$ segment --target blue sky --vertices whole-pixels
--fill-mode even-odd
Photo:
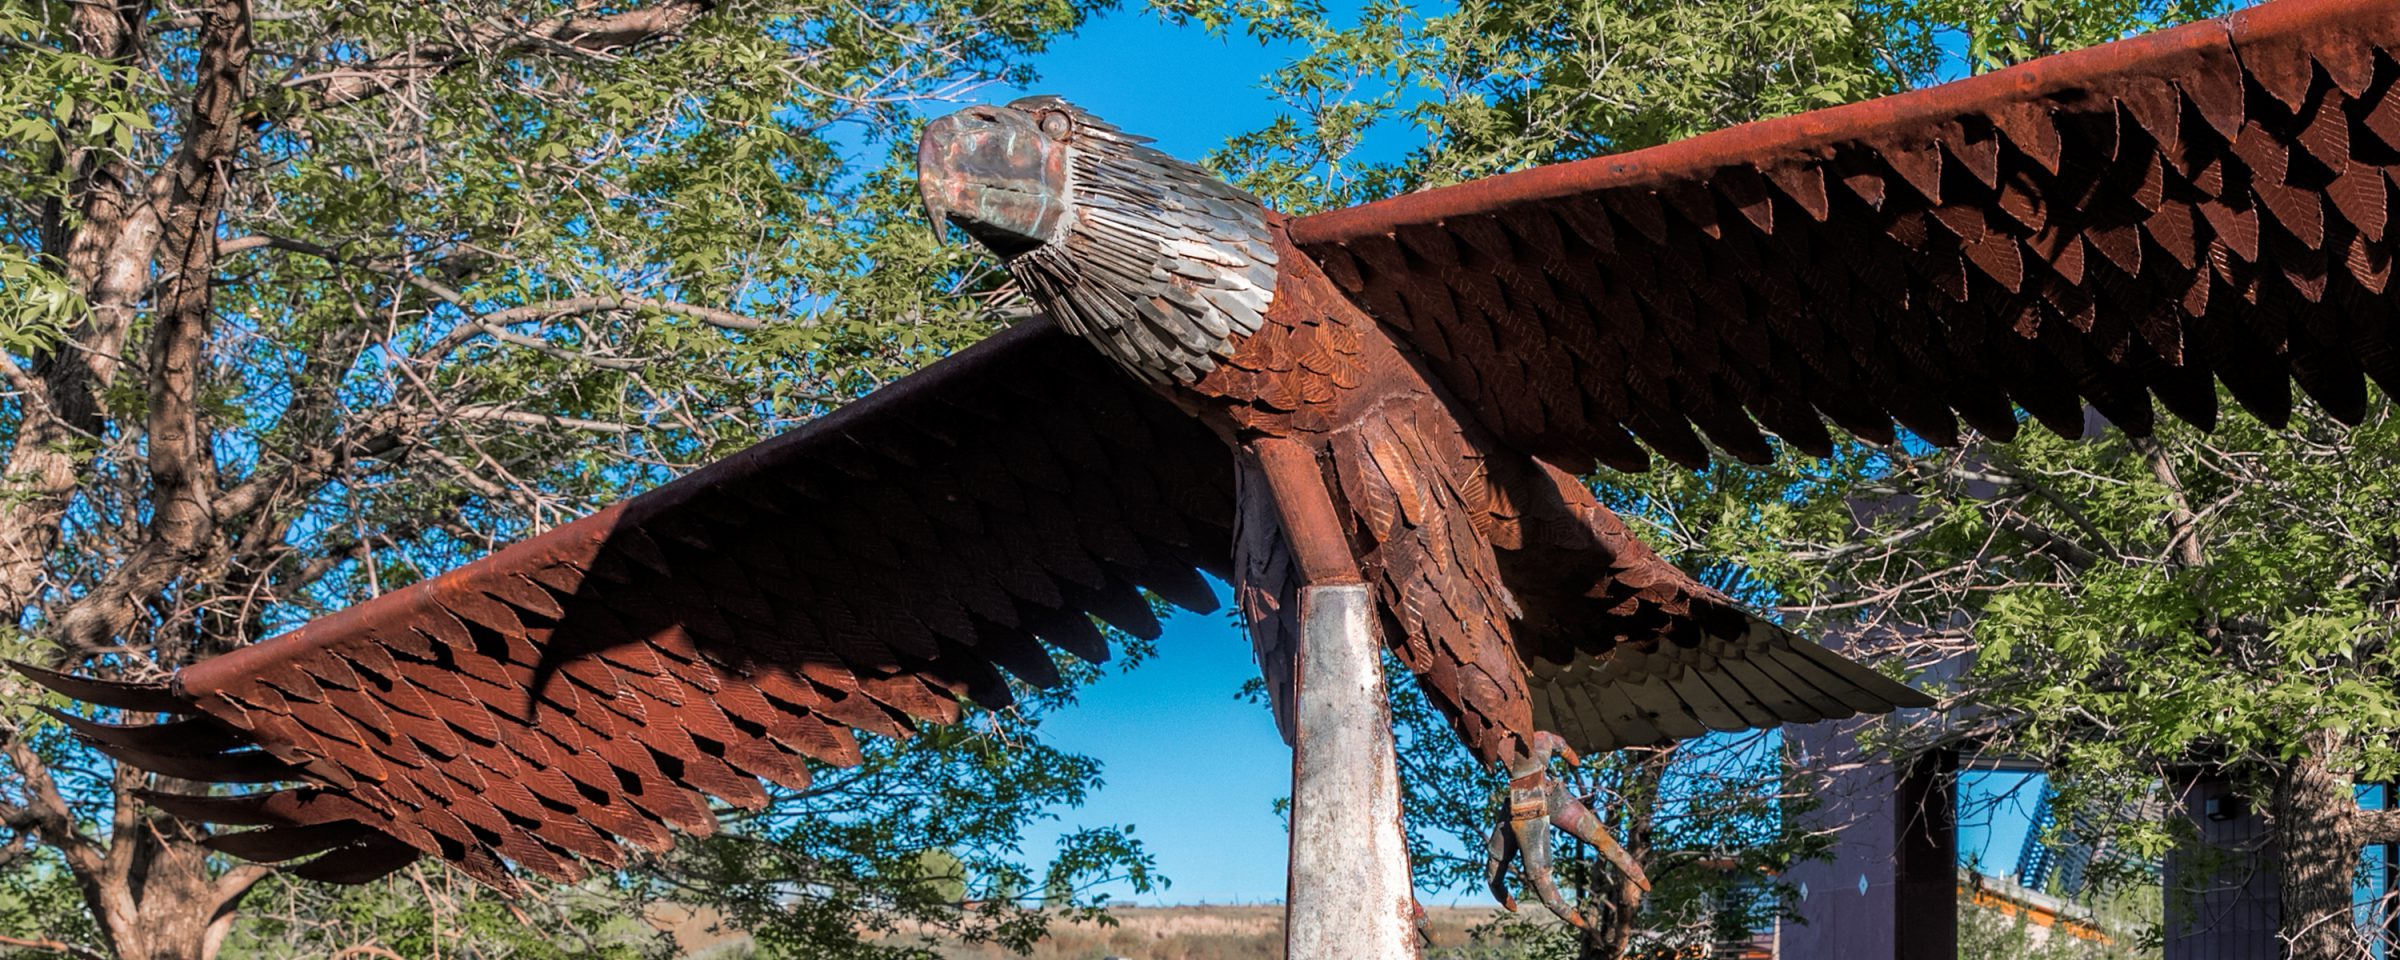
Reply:
[[[1291,756],[1265,707],[1236,699],[1241,686],[1256,674],[1247,639],[1226,614],[1181,614],[1168,621],[1154,657],[1133,670],[1112,675],[1086,690],[1077,705],[1044,721],[1043,735],[1058,747],[1096,758],[1104,764],[1104,785],[1084,808],[1060,811],[1060,819],[1026,837],[1028,853],[1038,858],[1054,847],[1057,834],[1073,826],[1131,825],[1173,886],[1138,898],[1124,884],[1108,888],[1113,895],[1146,904],[1257,902],[1283,898],[1286,830],[1272,803],[1288,794]]]
[[[1228,614],[1180,615],[1169,620],[1155,658],[1134,671],[1109,676],[1086,692],[1081,703],[1044,724],[1055,745],[1102,760],[1106,783],[1084,807],[1059,811],[1060,819],[1026,836],[1026,850],[1038,861],[1069,828],[1110,824],[1131,825],[1173,886],[1141,897],[1122,884],[1109,889],[1123,901],[1154,904],[1280,901],[1285,889],[1285,829],[1272,804],[1289,793],[1290,756],[1264,707],[1236,699],[1239,688],[1256,674],[1247,641]],[[1195,27],[1172,27],[1134,10],[1102,17],[1034,62],[1042,78],[1028,89],[989,88],[981,98],[999,103],[1036,91],[1064,96],[1128,131],[1152,137],[1169,153],[1194,160],[1235,134],[1262,127],[1277,115],[1278,105],[1264,90],[1261,80],[1298,50],[1263,46],[1245,37],[1216,38]],[[1969,773],[1960,784],[1974,813],[1961,826],[1961,859],[2010,870],[2025,837],[2037,784],[2021,785],[2021,775]],[[1431,902],[1490,903],[1479,889],[1429,896]],[[1980,799],[1997,794],[2023,798],[1995,804]],[[1368,145],[1377,153],[1399,145]]]
[[[1261,79],[1300,51],[1287,45],[1268,47],[1241,36],[1219,39],[1197,27],[1172,27],[1137,10],[1121,10],[1104,15],[1032,62],[1042,77],[1025,89],[993,88],[984,91],[988,99],[1002,102],[1027,93],[1058,94],[1129,132],[1155,138],[1160,150],[1193,160],[1233,135],[1263,126],[1278,115],[1278,104],[1265,92]]]

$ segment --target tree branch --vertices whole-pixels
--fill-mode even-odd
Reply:
[[[65,955],[85,960],[108,960],[105,956],[91,949],[48,939],[29,939],[0,935],[0,945]]]
[[[2085,551],[2103,556],[2118,556],[2117,552],[2103,531],[2076,505],[2047,484],[2027,473],[2012,469],[2005,469],[1987,473],[1977,474],[1962,470],[1953,470],[1954,475],[1969,479],[1981,478],[1997,482],[2022,486],[2064,514],[2099,549]],[[1995,456],[2001,455],[2003,451],[1993,450]],[[2089,567],[2088,562],[2078,565]]]
[[[204,556],[215,533],[213,506],[218,487],[214,457],[198,403],[213,307],[211,280],[218,260],[218,226],[244,132],[238,118],[253,46],[248,0],[214,0],[203,12],[194,92],[175,156],[158,174],[169,184],[166,212],[161,221],[164,274],[150,340],[144,445],[151,483],[149,532],[143,546],[55,619],[58,635],[70,650],[95,648],[133,622],[142,604]]]
[[[611,357],[570,349],[536,337],[513,333],[487,321],[478,320],[468,326],[498,341],[526,349],[569,363],[579,363],[619,372],[637,370],[645,365],[641,360],[624,357]]]
[[[24,816],[40,839],[60,850],[70,870],[84,883],[96,877],[103,866],[101,854],[77,828],[72,810],[59,789],[46,764],[23,739],[22,730],[8,730],[0,750],[21,779],[26,797]]]
[[[269,864],[244,862],[233,866],[217,878],[209,893],[216,903],[211,911],[212,918],[229,916],[237,909],[242,899],[260,882],[274,873],[277,868]]]
[[[2344,825],[2346,832],[2354,844],[2366,845],[2383,844],[2400,844],[2400,810],[2357,810],[2349,814]]]
[[[2032,543],[2037,550],[2049,552],[2059,560],[2079,570],[2089,570],[2101,561],[2100,554],[2045,526],[2029,519],[2012,509],[2004,509],[1995,521],[1996,525]]]
[[[688,317],[722,329],[749,331],[765,329],[767,322],[729,311],[678,302],[631,296],[591,296],[546,301],[497,311],[479,318],[485,323],[498,325],[579,314],[637,310],[648,310]]]
[[[168,263],[149,355],[149,400],[145,438],[153,487],[153,539],[181,558],[198,557],[214,530],[215,464],[197,404],[213,304],[211,283],[217,263],[217,230],[242,134],[236,112],[242,101],[252,45],[248,0],[217,0],[203,13],[196,86],[180,149],[171,166],[172,188],[166,218],[165,245]]]
[[[292,573],[274,584],[274,592],[282,597],[295,595],[340,567],[343,563],[355,560],[363,563],[371,560],[368,535],[330,536],[309,550],[307,555],[294,560]],[[419,516],[395,521],[373,535],[373,539],[394,543],[412,539],[437,526],[440,518],[452,517],[470,499],[469,492],[461,491],[448,497],[441,503],[430,505]],[[444,459],[445,464],[456,466],[455,461]]]
[[[386,263],[345,254],[338,250],[295,238],[271,235],[251,235],[225,240],[222,249],[227,254],[264,248],[299,253],[331,263],[360,268],[391,277],[471,314],[484,329],[460,329],[428,352],[436,357],[480,332],[519,345],[556,349],[553,345],[493,329],[524,322],[606,312],[647,310],[690,318],[724,330],[751,331],[766,329],[770,322],[728,310],[655,298],[626,295],[594,295],[542,301],[475,315],[465,294],[450,286]]]
[[[48,384],[34,377],[4,352],[0,352],[0,379],[4,379],[19,395],[25,410],[24,419],[37,418],[58,421],[65,429],[76,430],[75,425],[67,423],[57,414],[50,400],[50,389]]]
[[[461,419],[501,422],[521,425],[559,427],[614,434],[629,434],[639,432],[642,428],[635,425],[554,415],[518,410],[496,405],[472,405],[454,408],[446,414],[451,417]]]
[[[73,100],[48,160],[49,172],[63,176],[65,191],[42,200],[37,226],[44,260],[57,267],[86,306],[64,345],[34,355],[29,373],[45,386],[39,395],[49,415],[23,419],[0,474],[0,609],[20,610],[37,602],[43,593],[46,564],[59,539],[71,495],[82,479],[75,439],[103,433],[101,393],[118,372],[122,347],[134,324],[137,306],[151,288],[158,231],[157,208],[144,193],[145,178],[124,155],[83,145],[95,112],[89,100]],[[148,4],[87,2],[67,5],[74,52],[113,67],[129,67],[144,57],[143,21]],[[110,70],[103,97],[127,93],[134,70]]]
[[[1884,536],[1871,540],[1862,539],[1825,549],[1812,551],[1793,551],[1792,558],[1809,563],[1825,563],[1879,550],[1887,550],[1920,538],[1933,532],[1938,526],[1941,518],[1937,515],[1900,528]]]
[[[281,470],[260,470],[216,499],[212,508],[214,515],[221,519],[242,516],[264,504],[275,490],[290,487],[308,486],[329,478],[342,461],[379,456],[404,446],[398,430],[381,430],[363,437],[310,446],[303,451],[304,458]]]
[[[2199,538],[2196,516],[2172,461],[2156,439],[2146,437],[2130,440],[2132,447],[2142,455],[2155,477],[2167,490],[2170,508],[2167,520],[2170,536],[2169,548],[2180,566],[2196,570],[2206,565],[2206,555]]]
[[[713,8],[713,0],[672,0],[658,5],[593,16],[564,16],[531,23],[485,21],[466,28],[464,42],[430,42],[344,68],[300,76],[283,82],[286,88],[309,94],[302,109],[323,109],[359,102],[402,87],[426,81],[472,61],[478,53],[503,57],[540,53],[604,56],[639,44],[674,37],[693,21]],[[285,117],[259,118],[270,125]]]

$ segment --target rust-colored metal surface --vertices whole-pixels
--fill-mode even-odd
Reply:
[[[1306,630],[1296,617],[1309,575],[1338,577],[1346,565],[1323,537],[1340,536],[1371,586],[1387,626],[1386,641],[1476,756],[1487,764],[1520,766],[1548,733],[1584,752],[1791,722],[1808,722],[1931,702],[1928,698],[1777,627],[1682,572],[1642,544],[1577,478],[1527,455],[1480,426],[1409,345],[1362,311],[1270,221],[1268,229],[1279,263],[1271,307],[1254,333],[1235,340],[1212,372],[1166,389],[1207,423],[1249,449],[1238,490],[1237,587],[1278,715],[1288,735],[1300,692],[1292,662]],[[1530,837],[1545,832],[1554,815],[1575,823],[1581,801],[1559,803],[1518,823]],[[1544,845],[1494,846],[1496,861],[1523,860],[1537,890],[1549,869],[1523,855]],[[1339,534],[1316,533],[1330,509]]]
[[[1237,585],[1279,719],[1288,722],[1294,694],[1288,665],[1300,631],[1292,616],[1306,549],[1250,505],[1312,500],[1310,491],[1287,489],[1329,473],[1340,524],[1393,629],[1388,642],[1478,758],[1497,767],[1529,756],[1536,733],[1553,732],[1584,753],[1732,730],[1841,717],[1927,702],[1923,696],[1779,628],[1658,557],[1574,476],[1517,450],[1478,423],[1408,345],[1364,313],[1295,249],[1285,256],[1266,321],[1210,374],[1178,390],[1207,423],[1248,442],[1260,462],[1242,473]]]
[[[994,705],[1008,700],[1000,669],[1038,685],[1057,680],[1048,644],[1096,661],[1109,653],[1087,612],[1137,635],[1157,635],[1143,588],[1198,609],[1214,606],[1200,571],[1229,575],[1232,464],[1219,439],[1047,322],[1013,329],[816,422],[653,491],[444,575],[315,621],[289,634],[185,669],[169,690],[36,677],[88,701],[193,717],[157,727],[74,725],[99,747],[139,766],[189,780],[313,785],[238,798],[156,798],[165,810],[204,821],[260,827],[210,841],[230,853],[274,862],[333,851],[299,869],[318,879],[364,881],[429,853],[505,889],[513,867],[559,878],[580,875],[578,860],[621,863],[620,841],[662,850],[674,832],[709,833],[708,795],[752,808],[766,799],[758,780],[805,785],[808,759],[841,766],[858,761],[854,729],[889,735],[956,717],[960,694]]]
[[[1281,720],[1289,730],[1306,572],[1354,559],[1392,648],[1479,759],[1533,776],[1553,742],[1583,752],[1928,703],[1924,696],[1772,624],[1659,559],[1569,471],[1594,460],[1640,468],[1650,447],[1681,463],[1769,454],[1762,428],[1807,451],[1830,449],[1824,417],[1870,440],[1891,440],[1896,422],[1937,443],[1955,441],[1958,417],[1996,437],[2016,430],[2015,408],[2077,433],[2086,399],[2129,432],[2149,427],[2151,395],[2194,423],[2215,418],[2214,379],[2269,421],[2288,414],[2293,379],[2338,417],[2361,415],[2365,376],[2400,385],[2389,296],[2391,190],[2400,189],[2400,5],[2359,0],[2284,0],[2230,17],[1901,97],[1294,221],[1056,98],[1032,98],[930,126],[921,183],[937,215],[988,244],[1051,318],[1008,332],[793,433],[490,558],[140,689],[34,673],[73,697],[176,718],[148,727],[61,720],[131,763],[187,780],[304,784],[237,798],[158,798],[172,813],[254,828],[213,841],[244,857],[298,860],[304,876],[356,881],[428,853],[504,888],[518,869],[562,878],[715,826],[704,798],[762,804],[761,781],[805,783],[809,763],[856,763],[856,730],[895,736],[1006,696],[1002,670],[1036,684],[1056,679],[1050,649],[1104,658],[1093,615],[1140,634],[1157,630],[1141,591],[1206,608],[1205,570],[1233,577]]]
[[[1286,531],[1302,581],[1311,584],[1357,583],[1362,577],[1341,525],[1342,515],[1325,485],[1324,471],[1313,448],[1286,438],[1272,437],[1257,441],[1251,446],[1268,483],[1268,497],[1274,501],[1281,528]]]
[[[2173,414],[2205,426],[2217,416],[2213,376],[2270,423],[2288,415],[2292,380],[2338,418],[2357,420],[2365,402],[2362,374],[2400,386],[2391,297],[2390,194],[2400,173],[2400,5],[2383,0],[2279,0],[2223,18],[2051,58],[1930,90],[1739,127],[1652,149],[1516,173],[1297,220],[1289,233],[1351,295],[1423,352],[1438,376],[1511,445],[1562,462],[1642,467],[1646,446],[1683,465],[1706,462],[1708,445],[1753,462],[1770,455],[1761,428],[1814,453],[1830,446],[1820,414],[1866,439],[1889,440],[1895,421],[1934,443],[1951,443],[1964,421],[2002,439],[2017,429],[2012,402],[2063,433],[2079,433],[2084,400],[2131,433],[2150,427],[2152,394]]]

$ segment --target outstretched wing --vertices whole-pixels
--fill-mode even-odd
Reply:
[[[899,736],[916,723],[954,721],[962,694],[992,705],[1009,699],[1001,669],[1037,685],[1058,680],[1049,644],[1095,662],[1109,653],[1094,616],[1139,636],[1157,634],[1143,588],[1191,608],[1214,606],[1200,571],[1229,572],[1233,469],[1224,443],[1043,320],[1009,330],[791,433],[453,572],[351,607],[280,637],[183,669],[166,688],[125,688],[48,674],[37,676],[74,697],[182,717],[156,726],[105,726],[62,715],[90,740],[131,763],[186,780],[308,785],[239,797],[156,797],[159,807],[197,820],[266,827],[214,838],[221,850],[277,861],[331,851],[299,870],[318,879],[366,880],[429,854],[507,888],[511,865],[558,878],[579,875],[578,858],[617,865],[622,841],[664,850],[674,829],[704,835],[715,826],[706,797],[755,808],[767,800],[757,778],[799,787],[808,781],[807,759],[842,766],[860,761],[854,729]]]
[[[1516,626],[1537,728],[1556,732],[1578,751],[1590,753],[1702,736],[1709,731],[1739,731],[1932,706],[1933,698],[1775,624],[1657,556],[1576,478],[1545,468],[1557,497],[1519,497],[1526,518],[1518,549],[1500,553],[1500,562],[1526,614]]]
[[[2214,377],[2261,418],[2279,424],[2290,412],[2292,379],[2337,419],[2363,417],[2365,375],[2400,388],[2400,331],[2394,330],[2392,193],[2400,161],[2400,6],[2387,0],[2278,0],[2222,18],[2051,58],[1937,88],[1735,128],[1656,148],[1515,173],[1301,219],[1289,233],[1359,303],[1414,342],[1449,386],[1511,444],[1562,463],[1642,468],[1648,459],[1634,437],[1680,464],[1705,464],[1710,442],[1745,461],[1769,458],[1759,427],[1820,456],[1831,447],[1820,415],[1867,439],[1889,442],[1895,421],[1936,444],[1955,441],[1958,417],[1989,436],[2012,437],[2017,405],[2060,432],[2080,433],[2084,401],[2131,434],[2152,427],[2151,394],[2176,415],[2206,427],[2217,416]]]

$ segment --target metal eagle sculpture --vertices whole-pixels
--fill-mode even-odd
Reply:
[[[1545,863],[1552,823],[1594,843],[1638,879],[1591,812],[1548,778],[1550,756],[1927,704],[1926,697],[1766,621],[1659,559],[1576,478],[1596,464],[1638,471],[1652,450],[1685,467],[1773,456],[1762,431],[1815,456],[1833,449],[1826,419],[1866,441],[1957,443],[1960,421],[2003,441],[2028,417],[2075,434],[2088,404],[2129,434],[2153,427],[2152,397],[2187,422],[2213,424],[2219,384],[2263,420],[2289,416],[2293,381],[2337,419],[2363,417],[2366,379],[2400,387],[2390,203],[2400,179],[2400,6],[2382,0],[2283,0],[2229,16],[1892,98],[1749,125],[1635,153],[1545,167],[1306,218],[1288,217],[1054,97],[969,108],[928,125],[919,166],[928,212],[989,248],[1045,313],[784,436],[490,557],[143,686],[26,670],[71,697],[170,720],[148,726],[57,716],[113,756],[175,779],[296,785],[231,796],[152,795],[169,814],[256,830],[216,833],[212,845],[322,880],[363,881],[429,855],[507,889],[517,869],[563,878],[716,826],[705,798],[756,807],[762,779],[804,785],[811,763],[858,763],[857,730],[893,736],[1008,697],[1006,677],[1054,683],[1053,647],[1095,661],[1108,655],[1097,621],[1154,636],[1145,590],[1192,609],[1214,605],[1201,571],[1231,580],[1288,733],[1295,591],[1331,576],[1364,579],[1378,602],[1385,639],[1480,761],[1510,770],[1516,789],[1492,848],[1564,915]]]

